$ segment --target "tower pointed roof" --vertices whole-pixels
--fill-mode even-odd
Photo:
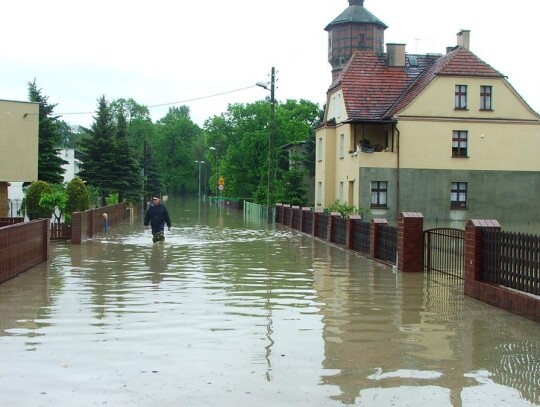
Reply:
[[[349,7],[346,9],[337,17],[325,27],[325,31],[329,31],[331,27],[341,24],[350,23],[368,23],[375,24],[379,25],[385,29],[389,27],[371,13],[363,6],[364,0],[349,0]]]

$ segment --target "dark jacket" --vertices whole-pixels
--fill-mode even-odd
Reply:
[[[156,233],[163,230],[164,224],[166,224],[170,229],[171,225],[171,221],[166,207],[162,204],[159,205],[151,205],[147,210],[144,219],[144,226],[148,226],[149,223],[152,228],[152,232]]]

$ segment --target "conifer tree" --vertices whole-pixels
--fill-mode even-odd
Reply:
[[[115,152],[115,159],[113,164],[115,176],[113,183],[114,187],[119,195],[119,202],[122,202],[126,197],[131,201],[139,201],[142,191],[142,178],[140,169],[130,147],[128,137],[128,127],[123,107],[116,111]]]
[[[39,103],[39,131],[38,154],[38,179],[46,182],[50,184],[61,184],[63,181],[63,176],[65,169],[61,166],[68,163],[58,154],[61,147],[62,137],[58,121],[58,117],[53,116],[53,111],[56,105],[52,105],[48,103],[48,96],[42,95],[42,90],[37,88],[36,81],[28,82],[29,101]]]
[[[98,101],[98,105],[97,114],[88,132],[88,136],[83,141],[82,146],[86,155],[81,165],[81,170],[78,175],[90,185],[99,189],[101,197],[101,204],[105,206],[105,199],[110,193],[115,192],[115,179],[118,174],[115,173],[116,145],[115,129],[108,103],[103,95]]]

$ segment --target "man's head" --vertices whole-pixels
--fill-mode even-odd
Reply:
[[[153,196],[152,199],[152,204],[155,205],[159,205],[160,203],[160,198],[157,196]]]

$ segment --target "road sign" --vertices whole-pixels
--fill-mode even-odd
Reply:
[[[218,185],[221,186],[225,185],[225,182],[223,177],[221,175],[218,180]]]
[[[224,187],[224,185],[218,185],[218,189],[221,191],[223,191]]]

